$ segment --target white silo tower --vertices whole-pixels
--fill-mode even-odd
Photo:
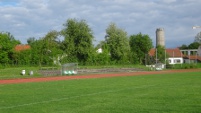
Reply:
[[[165,47],[165,36],[164,29],[162,28],[157,28],[156,31],[156,46],[160,45],[164,47]]]

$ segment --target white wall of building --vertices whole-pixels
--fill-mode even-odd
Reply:
[[[184,62],[183,58],[168,58],[169,64],[183,64]]]

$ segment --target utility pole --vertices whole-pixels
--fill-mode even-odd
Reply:
[[[166,64],[167,66],[166,61],[166,48],[165,51],[165,70],[166,68]]]
[[[156,65],[157,63],[157,47],[156,49]]]

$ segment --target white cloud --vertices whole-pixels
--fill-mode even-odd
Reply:
[[[167,47],[175,47],[179,46],[183,44],[188,44],[192,42],[194,37],[198,31],[190,29],[194,25],[201,25],[200,21],[201,19],[200,11],[201,9],[200,7],[201,1],[193,0],[147,0],[116,0],[112,1],[108,0],[92,0],[94,1],[86,0],[23,0],[0,0],[0,12],[1,16],[0,21],[0,31],[8,31],[12,33],[16,38],[21,40],[22,43],[26,43],[27,38],[32,37],[38,38],[44,36],[48,31],[53,30],[61,30],[63,26],[67,19],[72,18],[82,19],[86,20],[91,27],[94,32],[94,35],[97,41],[104,40],[105,30],[108,26],[110,22],[114,22],[120,27],[126,30],[129,35],[134,34],[141,32],[147,34],[152,38],[153,42],[155,42],[155,32],[156,28],[161,27],[165,28],[166,43]],[[175,37],[181,41],[175,42]]]
[[[163,1],[163,2],[168,4],[176,2],[178,0],[160,0]]]

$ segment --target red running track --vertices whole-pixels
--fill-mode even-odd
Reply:
[[[180,70],[173,70],[157,71],[149,71],[133,72],[117,73],[98,74],[83,75],[61,76],[48,77],[32,78],[16,79],[0,80],[0,84],[14,84],[21,83],[36,82],[40,82],[55,81],[64,80],[81,79],[98,78],[114,77],[123,76],[136,76],[143,75],[160,74],[169,74],[183,72],[201,72],[201,69],[182,69]]]

